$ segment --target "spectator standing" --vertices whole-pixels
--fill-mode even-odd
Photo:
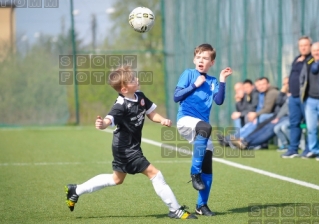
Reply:
[[[307,128],[307,132],[309,152],[307,154],[303,153],[302,158],[316,158],[319,162],[319,153],[318,134],[318,130],[319,104],[319,46],[319,42],[317,42],[312,45],[311,49],[311,53],[313,58],[303,65],[303,68],[300,75],[300,91],[301,101],[305,103],[305,115]]]
[[[292,64],[290,73],[289,78],[289,90],[291,94],[288,101],[289,112],[290,132],[290,141],[289,146],[287,152],[281,155],[282,158],[292,158],[299,157],[298,150],[302,129],[301,131],[300,125],[305,116],[304,115],[304,105],[301,101],[300,96],[300,75],[303,65],[311,60],[310,50],[312,41],[310,37],[304,36],[300,38],[299,37],[298,46],[300,54],[294,60]],[[306,144],[306,148],[304,151],[303,155],[305,155],[309,152],[307,142]]]

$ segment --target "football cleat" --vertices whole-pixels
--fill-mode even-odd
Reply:
[[[67,184],[69,185],[65,186],[66,196],[66,201],[67,205],[72,213],[73,209],[74,210],[75,203],[77,203],[79,197],[76,193],[76,189],[77,185],[75,184]]]
[[[195,215],[190,213],[191,212],[186,211],[187,207],[185,206],[181,206],[180,208],[173,212],[171,211],[169,212],[168,217],[176,219],[198,219]]]
[[[194,189],[198,190],[198,191],[206,189],[205,188],[205,186],[201,178],[201,174],[199,173],[197,174],[191,174],[191,180],[188,182],[192,181],[192,182]]]
[[[197,204],[196,206],[195,213],[199,215],[210,216],[215,216],[215,213],[211,211],[207,205],[205,205],[207,204],[203,205],[199,207],[198,206]]]

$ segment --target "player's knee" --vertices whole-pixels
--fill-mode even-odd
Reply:
[[[120,176],[114,175],[113,173],[113,180],[116,185],[119,185],[123,183],[125,178],[123,178]]]
[[[211,134],[212,130],[212,126],[210,124],[203,121],[199,121],[196,126],[195,131],[196,129],[196,134],[199,135],[200,135],[205,138],[209,138]]]
[[[117,185],[121,185],[124,181],[124,179],[114,179],[115,184]]]

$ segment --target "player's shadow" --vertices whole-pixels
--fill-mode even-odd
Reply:
[[[89,216],[81,217],[83,216],[77,217],[75,218],[77,219],[92,219],[109,218],[142,218],[151,217],[159,219],[164,218],[168,218],[168,215],[166,214],[154,214],[150,215],[109,215],[93,216]]]
[[[264,210],[271,207],[273,208],[277,208],[281,209],[281,208],[294,206],[295,207],[303,205],[304,204],[292,203],[275,203],[265,204],[251,203],[244,207],[236,208],[228,210],[226,213],[246,213],[248,214],[255,211],[256,209],[260,210]]]
[[[228,215],[234,213],[247,213],[248,215],[252,212],[256,212],[256,208],[259,211],[263,211],[271,207],[274,208],[274,207],[280,209],[287,207],[292,207],[296,208],[300,206],[301,206],[305,205],[301,203],[275,203],[265,204],[251,203],[244,207],[235,208],[227,210],[228,211],[222,212],[214,211],[216,215],[216,216],[223,215]],[[166,218],[168,218],[167,212],[166,214],[162,214],[142,215],[110,215],[92,216],[76,217],[76,219],[91,219],[110,218],[140,218],[151,217],[159,219]]]

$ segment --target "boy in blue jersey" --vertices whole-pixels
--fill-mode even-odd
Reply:
[[[218,105],[223,104],[225,96],[225,86],[226,78],[232,73],[232,69],[228,67],[222,70],[220,74],[219,81],[214,77],[206,75],[210,68],[214,63],[216,56],[216,50],[209,44],[203,44],[195,48],[193,61],[195,65],[195,69],[186,69],[180,77],[175,90],[174,97],[174,102],[180,102],[180,105],[177,116],[177,128],[180,134],[187,140],[194,145],[193,150],[192,163],[190,172],[193,186],[199,193],[195,212],[200,215],[212,216],[216,215],[208,208],[207,204],[213,178],[212,169],[212,156],[213,148],[212,141],[209,139],[211,134],[212,128],[209,122],[209,116],[213,101]]]

